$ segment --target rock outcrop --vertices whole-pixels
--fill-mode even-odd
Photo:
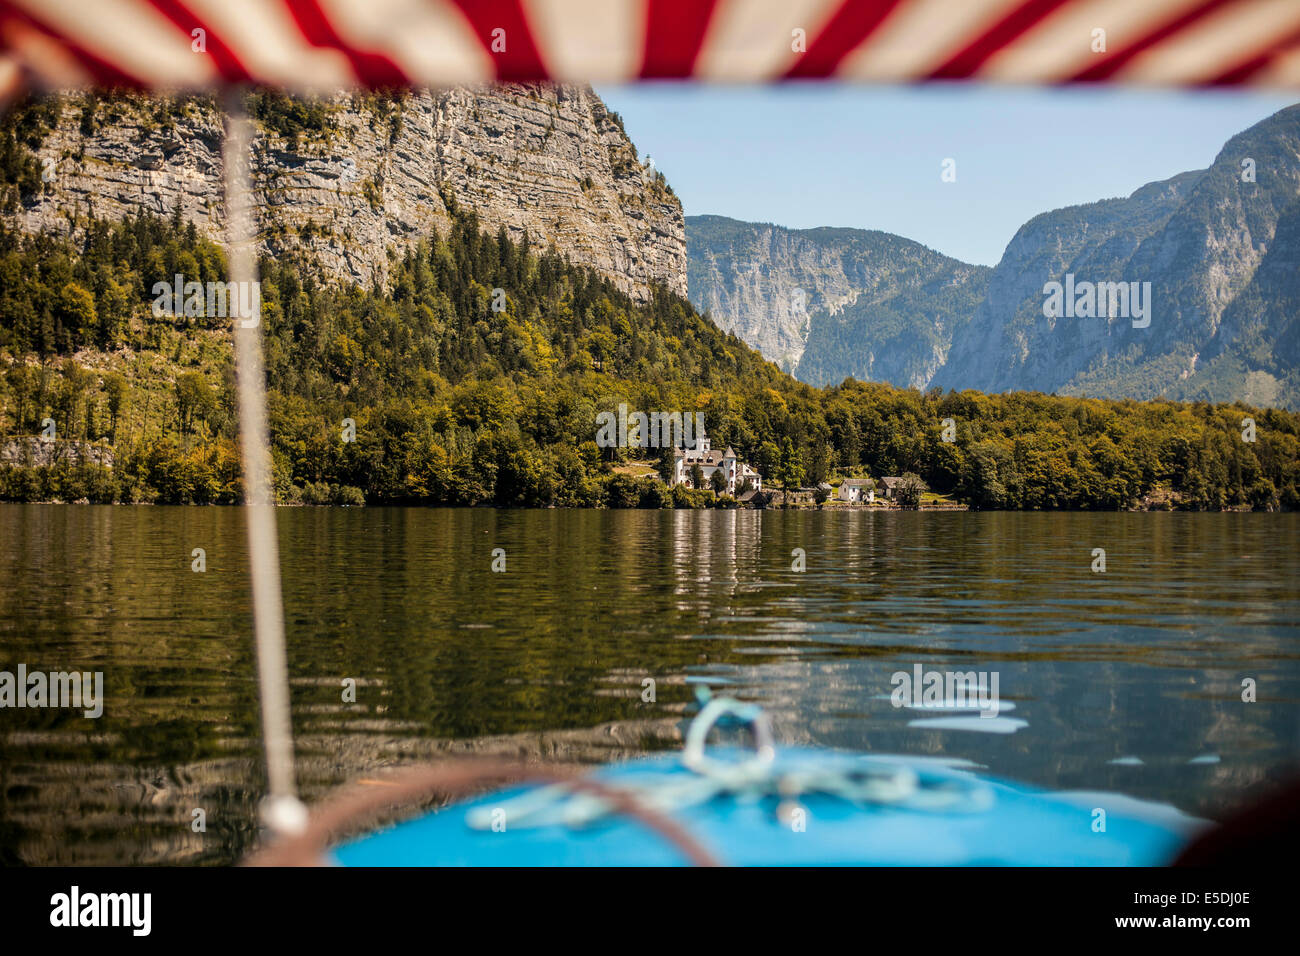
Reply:
[[[114,450],[108,445],[77,440],[58,439],[45,441],[37,437],[25,436],[0,440],[0,466],[50,467],[65,461],[73,465],[92,465],[113,469],[115,461]]]
[[[259,238],[264,252],[274,255],[298,249],[309,251],[328,277],[366,283],[386,281],[389,255],[448,225],[448,200],[474,210],[483,226],[544,246],[552,244],[572,261],[594,267],[639,299],[656,283],[686,293],[684,223],[680,203],[659,172],[641,163],[619,120],[589,87],[506,86],[480,89],[460,88],[395,97],[345,93],[327,102],[313,103],[258,93],[249,104],[260,125],[250,167],[259,202]],[[146,99],[128,96],[102,100],[63,96],[54,102],[54,121],[34,139],[44,181],[15,214],[25,229],[66,233],[85,221],[87,212],[113,219],[143,209],[168,217],[177,209],[203,232],[220,241],[224,214],[222,179],[223,116],[210,99]]]
[[[747,223],[717,216],[692,216],[687,219],[688,283],[691,300],[721,327],[734,333],[804,381],[814,384],[837,383],[847,376],[888,381],[902,385],[923,385],[946,357],[953,330],[969,319],[983,292],[989,269],[959,262],[902,237],[883,232],[843,228],[795,230],[764,223]]]
[[[1127,315],[1108,319],[1044,318],[1044,283],[1064,280],[1067,274],[1074,274],[1079,282],[1122,281],[1139,278],[1126,272],[1126,265],[1143,241],[1162,229],[1203,174],[1195,171],[1143,187],[1129,197],[1056,210],[1034,217],[1017,231],[992,274],[986,297],[971,323],[958,335],[951,361],[935,376],[937,386],[998,391],[1011,387],[1052,392],[1062,384],[1060,373],[1067,368],[1076,371],[1084,367],[1132,322]]]

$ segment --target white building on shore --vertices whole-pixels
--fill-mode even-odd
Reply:
[[[710,488],[712,476],[720,471],[725,482],[724,491],[733,496],[737,495],[747,482],[752,489],[758,491],[762,490],[762,475],[747,463],[741,461],[729,445],[724,451],[712,450],[711,441],[701,429],[693,448],[674,448],[673,485],[683,484],[693,488],[694,468],[698,466],[701,473],[701,488]]]
[[[870,478],[849,478],[843,480],[839,486],[838,497],[841,501],[870,503],[875,501],[875,481]]]

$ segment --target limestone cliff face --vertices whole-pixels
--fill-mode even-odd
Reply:
[[[858,275],[860,262],[843,254],[843,248],[828,242],[817,242],[806,233],[765,223],[744,223],[719,216],[693,216],[690,225],[689,291],[695,306],[708,313],[721,328],[732,332],[786,369],[796,368],[804,353],[811,313],[818,310],[834,312],[853,300],[867,277]]]
[[[45,441],[38,437],[26,436],[0,440],[0,466],[49,467],[65,461],[74,464],[95,465],[110,468],[114,467],[115,455],[111,446],[86,441],[57,439]]]
[[[506,86],[480,89],[458,88],[394,98],[344,94],[313,107],[279,97],[253,103],[259,126],[250,169],[259,200],[259,241],[267,254],[309,249],[329,276],[367,283],[386,280],[389,254],[448,226],[447,197],[475,211],[486,229],[502,227],[517,240],[526,230],[534,246],[553,244],[574,262],[590,265],[639,299],[657,282],[685,295],[686,283],[684,222],[680,203],[657,172],[641,164],[619,121],[589,87]],[[224,218],[222,183],[223,117],[211,101],[122,98],[100,101],[67,96],[57,101],[56,118],[34,150],[45,174],[42,186],[15,214],[25,229],[65,233],[84,222],[87,211],[112,219],[143,209],[168,217],[179,204],[183,217],[219,241]]]
[[[956,335],[950,360],[935,376],[934,384],[939,387],[1005,390],[1011,387],[1052,392],[1062,386],[1062,373],[1087,367],[1093,356],[1110,348],[1132,323],[1127,316],[1086,322],[1047,319],[1043,317],[1044,282],[1052,280],[1062,281],[1068,272],[1093,281],[1127,281],[1126,265],[1143,241],[1159,232],[1201,178],[1202,172],[1192,172],[1146,186],[1128,197],[1061,209],[1036,216],[1019,229],[993,272],[986,295],[971,322]]]
[[[990,282],[987,299],[968,326],[954,339],[950,359],[931,384],[941,387],[998,391],[1025,389],[1118,398],[1238,401],[1295,408],[1300,401],[1300,377],[1294,365],[1295,303],[1300,295],[1300,273],[1295,270],[1297,221],[1300,217],[1300,105],[1282,110],[1230,139],[1211,167],[1144,186],[1128,197],[1047,212],[1026,224],[1009,245]],[[1135,328],[1128,317],[1047,319],[1043,314],[1044,284],[1072,273],[1081,280],[1150,282],[1149,325]]]
[[[814,385],[835,384],[850,375],[921,388],[945,360],[954,330],[967,321],[983,294],[989,270],[945,257],[915,242],[884,232],[844,228],[790,229],[769,224],[742,222],[719,216],[691,216],[687,223],[689,292],[693,302],[723,328],[734,333],[804,381]]]
[[[812,385],[834,384],[850,376],[921,388],[1036,391],[1115,398],[1233,401],[1300,408],[1300,319],[1300,109],[1299,104],[1280,111],[1230,139],[1211,166],[1145,185],[1128,196],[1045,212],[1022,225],[993,271],[949,260],[897,236],[846,229],[791,230],[709,216],[692,216],[687,220],[690,296],[718,322]],[[1126,307],[1109,316],[1053,318],[1044,313],[1045,285],[1072,275],[1086,284],[1123,282],[1149,289],[1146,324],[1135,325]],[[792,312],[793,288],[806,291],[806,314]]]

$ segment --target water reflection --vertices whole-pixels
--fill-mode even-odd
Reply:
[[[1300,626],[1295,515],[1170,515],[496,511],[291,509],[280,511],[286,614],[300,774],[308,797],[376,769],[445,753],[484,751],[542,759],[609,760],[676,746],[694,682],[707,681],[768,707],[784,742],[968,760],[999,774],[1058,788],[1125,791],[1210,816],[1295,759],[1300,712]],[[99,721],[57,710],[0,710],[0,863],[220,863],[237,859],[255,838],[254,805],[263,787],[242,518],[232,509],[0,505],[0,668],[104,670],[107,703]],[[964,716],[891,706],[890,675],[921,663],[928,669],[998,670],[1005,733],[972,733],[949,722]],[[1107,548],[1107,574],[1090,572],[1092,548]],[[195,547],[207,551],[207,573],[189,569]],[[1244,678],[1257,681],[1258,703],[1242,703]],[[506,573],[490,570],[495,548],[505,549]],[[206,813],[206,833],[190,828],[196,807]],[[806,551],[806,571],[791,570],[795,548]],[[356,704],[342,698],[346,679],[356,681]],[[646,680],[654,680],[655,701],[642,700]]]

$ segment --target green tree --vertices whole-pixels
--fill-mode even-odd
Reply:
[[[70,337],[71,344],[78,345],[85,342],[98,332],[97,312],[93,295],[77,282],[68,282],[62,286],[56,299],[55,310],[55,317],[62,324],[65,334]]]
[[[103,377],[103,384],[107,399],[107,407],[110,418],[110,436],[114,443],[117,439],[118,424],[128,402],[129,387],[124,376],[116,372],[108,372]]]
[[[18,431],[27,431],[29,419],[34,416],[37,387],[36,373],[25,365],[16,365],[5,372],[6,383],[13,397],[15,422]]]
[[[215,399],[212,389],[201,373],[195,372],[186,372],[178,375],[174,388],[175,398],[181,435],[185,436],[192,433],[196,422],[208,418],[215,406]]]
[[[895,497],[901,509],[908,510],[919,510],[923,493],[928,490],[926,484],[916,473],[907,472],[901,476],[901,480],[895,491]]]
[[[788,504],[788,494],[790,489],[800,487],[804,479],[804,468],[802,456],[795,448],[791,439],[787,436],[783,441],[774,476],[783,493],[783,502]]]
[[[68,438],[76,438],[79,432],[81,402],[92,380],[93,376],[71,359],[65,359],[60,371],[62,379],[56,398],[56,409],[62,424],[62,434]]]

